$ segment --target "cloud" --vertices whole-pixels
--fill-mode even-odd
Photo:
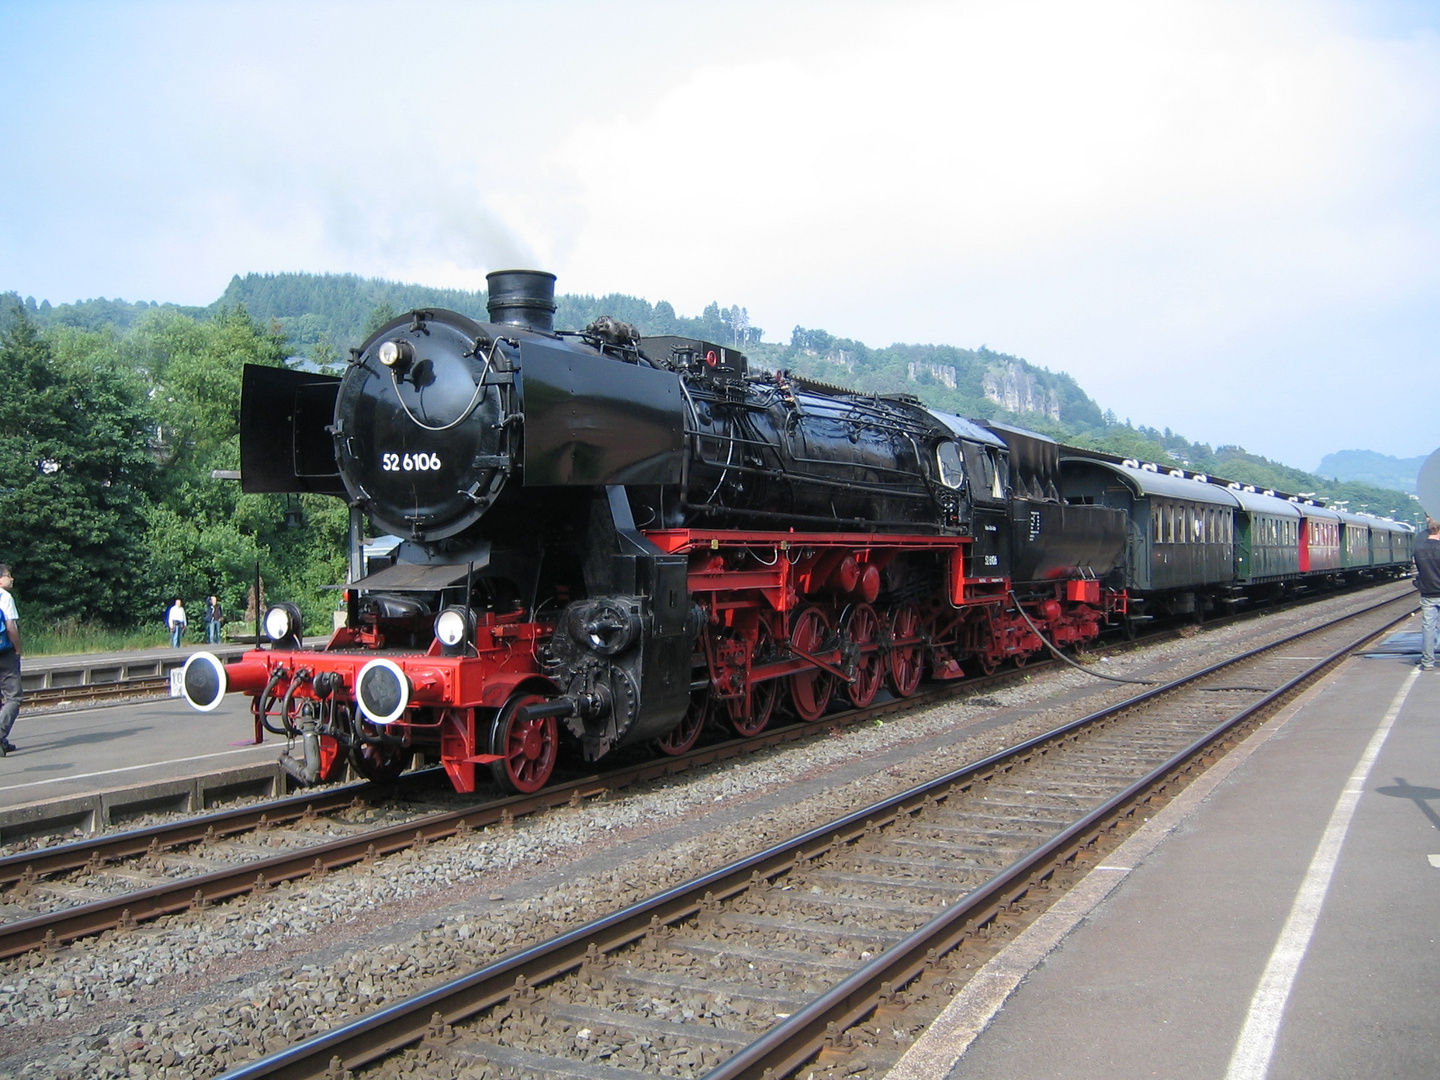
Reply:
[[[0,285],[60,301],[98,294],[207,303],[236,271],[332,270],[475,288],[489,269],[526,264],[557,271],[561,290],[635,293],[697,313],[709,300],[744,304],[774,339],[798,323],[880,344],[898,340],[992,346],[1070,373],[1120,415],[1304,462],[1336,447],[1327,430],[1401,454],[1406,430],[1426,428],[1437,402],[1419,392],[1397,403],[1350,381],[1357,365],[1406,375],[1433,354],[1440,46],[1402,4],[1016,0],[1012,3],[734,3],[691,6],[553,0],[534,4],[100,4],[0,10],[0,92],[27,121],[32,152],[13,156],[0,178],[0,198],[23,211],[0,217]],[[1276,423],[1262,403],[1284,397],[1304,422]]]
[[[987,343],[1073,373],[1105,405],[1215,441],[1241,441],[1282,457],[1323,453],[1304,433],[1294,442],[1235,401],[1237,386],[1279,394],[1329,417],[1321,378],[1350,362],[1316,339],[1312,325],[1370,325],[1437,285],[1435,193],[1440,56],[1434,35],[1388,39],[1360,33],[1344,8],[1292,4],[1035,3],[874,8],[826,50],[705,65],[645,110],[576,127],[555,160],[582,163],[586,146],[624,147],[636,167],[574,170],[584,223],[560,271],[589,282],[607,275],[691,309],[711,298],[745,297],[754,321],[782,334],[796,322],[882,344],[893,340]]]
[[[1428,51],[1405,71],[1403,50],[1370,45],[1314,23],[1312,10],[1223,5],[1057,4],[899,8],[894,16],[875,11],[849,42],[828,52],[764,62],[707,65],[640,115],[611,118],[575,129],[558,156],[573,163],[587,221],[572,258],[588,275],[601,265],[639,265],[666,238],[705,257],[687,264],[742,280],[753,273],[753,253],[779,254],[797,277],[819,272],[827,282],[867,266],[1011,272],[1078,243],[1120,247],[1164,233],[1174,247],[1205,246],[1217,225],[1253,241],[1245,246],[1261,256],[1273,232],[1255,227],[1273,219],[1280,227],[1334,213],[1388,180],[1381,155],[1433,128],[1434,56]],[[586,151],[598,146],[624,148],[629,167],[597,166]],[[673,280],[676,266],[649,271]]]

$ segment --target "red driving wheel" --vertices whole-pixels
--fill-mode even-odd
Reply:
[[[745,699],[741,699],[731,707],[730,723],[735,732],[742,737],[750,737],[759,734],[769,724],[780,687],[780,681],[773,679],[761,682],[750,680],[747,711]],[[751,654],[751,667],[770,661],[773,657],[773,636],[767,624],[761,620],[757,627],[755,644]]]
[[[817,667],[813,667],[790,676],[791,697],[798,715],[808,723],[817,720],[824,714],[833,694],[835,679],[834,674]],[[791,634],[791,643],[796,650],[813,655],[824,650],[831,635],[830,626],[822,610],[815,607],[807,607],[796,617]]]
[[[871,605],[862,603],[852,609],[845,621],[845,631],[850,641],[861,649],[860,655],[856,658],[853,682],[847,687],[847,695],[852,705],[857,708],[864,708],[873,702],[885,677],[885,666],[882,654],[875,650],[865,651],[875,644],[879,636],[879,616]]]
[[[673,756],[680,755],[691,749],[697,742],[713,707],[712,691],[708,688],[694,692],[688,709],[685,715],[677,725],[656,740],[656,745],[662,753]]]
[[[899,644],[892,645],[888,659],[888,679],[891,690],[898,697],[908,697],[914,694],[918,688],[923,672],[923,645],[917,640],[921,634],[921,613],[915,602],[904,602],[892,610],[890,617],[891,640]]]
[[[528,794],[538,791],[548,783],[553,772],[558,750],[558,726],[555,717],[521,718],[516,716],[521,707],[545,704],[546,698],[534,694],[520,693],[511,697],[496,716],[491,733],[490,752],[501,756],[502,760],[492,763],[491,767],[495,782],[507,791]]]

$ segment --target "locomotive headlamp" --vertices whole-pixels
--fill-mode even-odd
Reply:
[[[470,610],[464,607],[451,606],[444,609],[437,615],[434,624],[434,632],[448,656],[463,650],[471,637],[474,625],[474,618]]]
[[[401,340],[387,340],[380,345],[377,351],[377,357],[383,365],[402,373],[409,368],[414,358],[414,351],[411,343]]]
[[[299,637],[303,630],[303,617],[297,606],[288,602],[274,605],[267,610],[263,622],[266,635],[273,643],[298,643]]]
[[[356,681],[356,696],[361,712],[374,723],[382,725],[393,723],[404,714],[410,702],[411,686],[409,679],[398,665],[389,659],[376,658],[362,667]]]

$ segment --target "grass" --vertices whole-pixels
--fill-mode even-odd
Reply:
[[[164,625],[144,626],[127,629],[114,629],[96,623],[67,618],[46,624],[22,623],[22,640],[24,655],[31,657],[117,651],[168,646],[169,634]],[[192,630],[187,631],[186,642],[198,642],[203,638]]]

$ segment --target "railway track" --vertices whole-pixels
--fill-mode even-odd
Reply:
[[[657,1073],[722,1080],[787,1076],[805,1064],[818,1077],[881,1073],[952,995],[965,970],[995,949],[1008,932],[1042,910],[1105,844],[1147,807],[1173,794],[1301,688],[1365,641],[1415,610],[1409,595],[1361,610],[1324,627],[1288,637],[1114,705],[480,969],[226,1074],[231,1079],[332,1076],[401,1054],[392,1071],[450,1075],[483,1067],[493,1076],[620,1080]]]
[[[151,676],[103,683],[33,689],[25,692],[24,703],[27,710],[39,709],[82,708],[112,702],[168,696],[170,683],[168,676]]]
[[[0,857],[0,913],[9,908],[9,918],[0,924],[0,960],[217,902],[484,828],[505,825],[519,817],[604,796],[621,789],[903,711],[930,706],[958,692],[975,693],[1038,670],[1034,664],[1025,673],[1009,672],[964,683],[931,685],[912,697],[829,715],[821,723],[782,725],[747,738],[731,738],[672,757],[652,758],[606,772],[568,778],[536,794],[465,799],[450,792],[447,801],[461,805],[437,812],[395,811],[400,820],[377,826],[353,820],[375,805],[433,797],[440,770],[408,774],[388,785],[353,784],[323,792],[309,792],[238,808]],[[245,834],[264,834],[260,840],[244,841]]]
[[[748,738],[729,738],[677,756],[648,759],[603,774],[571,777],[534,795],[466,799],[449,793],[436,797],[437,771],[407,774],[390,785],[353,784],[79,841],[0,858],[0,960],[248,894],[284,882],[317,875],[486,827],[502,826],[519,817],[561,805],[572,805],[660,777],[698,768],[850,724],[871,722],[894,712],[931,706],[958,693],[972,695],[1030,676],[1056,662],[1036,660],[1024,669],[950,684],[930,684],[912,698],[882,702],[867,709],[830,714],[818,723],[780,726]]]

